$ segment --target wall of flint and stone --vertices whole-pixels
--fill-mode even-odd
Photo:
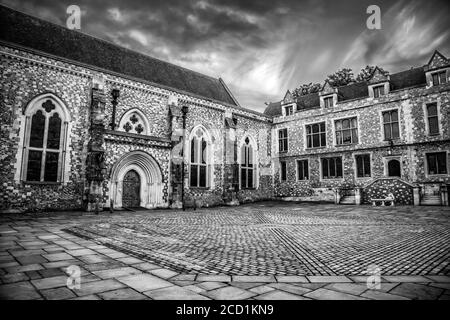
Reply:
[[[293,198],[299,200],[316,200],[334,201],[334,188],[363,188],[375,179],[385,177],[385,157],[401,157],[402,179],[410,183],[450,183],[450,175],[428,176],[425,172],[426,152],[445,151],[450,152],[450,84],[448,84],[433,88],[420,87],[392,92],[378,99],[370,98],[339,102],[333,109],[315,109],[297,112],[290,116],[283,116],[275,118],[272,134],[272,152],[274,156],[274,180],[275,196],[285,198]],[[348,117],[357,117],[359,143],[347,146],[336,146],[334,142],[334,120]],[[390,150],[388,142],[383,140],[382,111],[392,109],[399,109],[400,138],[394,141],[394,147]],[[326,131],[327,147],[310,149],[306,148],[306,141],[305,124],[326,122]],[[320,157],[341,156],[343,161],[343,179],[321,179]],[[426,127],[425,104],[438,101],[439,109],[439,116],[440,136],[428,136]],[[372,175],[370,178],[356,178],[355,154],[371,154]],[[296,159],[309,159],[309,181],[297,181]],[[281,154],[278,152],[277,129],[288,128],[289,151]],[[280,160],[286,161],[288,170],[287,181],[280,181]],[[450,168],[450,157],[447,156],[447,167]]]
[[[116,88],[120,89],[116,117],[116,124],[125,112],[133,108],[138,108],[150,121],[149,135],[164,139],[170,138],[171,130],[168,102],[169,96],[176,97],[180,104],[188,106],[189,110],[186,121],[187,136],[195,125],[200,124],[206,126],[213,138],[214,152],[214,183],[211,189],[202,190],[189,188],[187,179],[185,183],[185,191],[187,198],[201,199],[203,205],[215,205],[223,203],[224,153],[224,122],[225,112],[231,112],[238,117],[237,140],[251,128],[259,128],[263,133],[257,139],[261,171],[265,174],[259,179],[258,189],[239,192],[239,197],[244,201],[253,201],[272,197],[272,179],[268,174],[271,170],[271,164],[267,157],[270,152],[270,125],[267,118],[245,110],[241,110],[197,97],[140,82],[43,56],[0,46],[0,51],[7,53],[1,55],[1,77],[0,106],[1,124],[0,143],[1,167],[0,210],[4,211],[25,210],[29,211],[82,209],[85,189],[85,166],[87,146],[89,138],[89,124],[90,96],[93,79],[105,78],[104,87],[106,98],[106,122],[107,130],[112,117],[111,89]],[[52,92],[63,100],[72,116],[72,129],[69,135],[69,179],[61,184],[26,184],[14,178],[21,161],[17,157],[20,123],[19,116],[31,99],[45,92]],[[132,139],[127,142],[122,139],[108,139],[105,143],[105,156],[107,176],[103,184],[104,192],[104,205],[108,206],[109,179],[113,165],[120,157],[134,150],[144,150],[155,158],[162,170],[163,180],[163,199],[168,202],[170,195],[170,148],[142,144]]]

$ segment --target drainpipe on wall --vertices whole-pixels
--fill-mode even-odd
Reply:
[[[184,193],[185,183],[185,155],[186,153],[184,149],[185,149],[186,143],[185,138],[186,136],[185,132],[186,128],[186,115],[188,111],[188,107],[183,105],[182,109],[183,127],[183,153],[182,172],[181,171],[182,177],[181,194],[182,210],[185,211]]]

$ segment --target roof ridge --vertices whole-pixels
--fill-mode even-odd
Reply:
[[[130,49],[120,45],[108,40],[101,38],[80,30],[70,29],[63,26],[54,22],[46,20],[36,16],[32,15],[21,10],[16,9],[2,3],[1,2],[0,7],[4,7],[11,10],[27,16],[40,21],[46,23],[50,24],[62,29],[66,30],[67,32],[71,32],[80,34],[105,43],[122,49],[128,51],[162,62],[187,71],[195,73],[198,75],[215,80],[219,81],[219,78],[214,77],[179,65],[154,57],[150,55],[137,50]]]

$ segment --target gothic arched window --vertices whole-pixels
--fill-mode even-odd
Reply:
[[[255,184],[255,168],[254,153],[252,145],[250,143],[250,139],[247,137],[241,147],[240,154],[240,167],[241,179],[240,177],[241,184],[241,188],[244,189],[254,188]]]
[[[209,186],[209,174],[210,168],[208,159],[209,155],[209,150],[208,139],[205,131],[203,128],[199,127],[200,128],[194,129],[193,134],[190,140],[190,187],[201,187],[205,188]]]
[[[28,182],[60,182],[63,180],[62,173],[66,154],[65,150],[67,145],[66,141],[68,128],[68,113],[61,101],[51,94],[45,94],[32,100],[25,110],[25,131],[23,145],[23,155],[21,179]]]

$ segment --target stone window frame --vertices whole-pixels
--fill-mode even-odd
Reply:
[[[364,152],[360,151],[362,152],[357,152],[353,154],[353,159],[354,165],[353,163],[354,175],[356,180],[364,180],[373,179],[373,152]],[[369,155],[370,159],[370,172],[372,174],[368,177],[358,177],[357,166],[357,162],[356,157],[362,155]]]
[[[309,181],[310,179],[310,171],[311,173],[310,166],[310,158],[308,157],[305,157],[301,158],[296,158],[295,161],[296,180],[296,182]],[[300,180],[299,178],[298,163],[301,161],[307,161],[308,174],[308,178],[306,179]]]
[[[385,136],[384,127],[384,121],[383,114],[386,112],[393,111],[397,111],[398,116],[399,136],[399,137],[391,140],[396,141],[398,141],[402,139],[402,129],[401,131],[402,126],[401,119],[402,119],[401,114],[401,108],[397,107],[393,107],[389,108],[384,108],[379,110],[379,116],[381,131],[380,142],[384,142],[388,141]]]
[[[289,149],[289,132],[288,128],[279,128],[277,131],[277,135],[278,149],[278,153],[287,153]],[[285,140],[286,140],[286,148],[282,150],[281,151],[280,145],[281,147],[280,143],[282,139]],[[286,137],[280,138],[280,132],[284,130],[286,130]]]
[[[336,147],[354,146],[359,144],[361,143],[360,138],[360,131],[361,133],[360,126],[360,118],[358,114],[349,114],[351,115],[342,116],[337,118],[333,118],[331,119],[333,127],[333,138],[332,136],[333,142],[333,146]],[[353,119],[351,118],[356,118],[357,124],[357,133],[358,141],[357,143],[343,144],[337,144],[336,135],[336,121],[349,119]]]
[[[310,122],[308,122],[304,124],[304,148],[305,150],[309,150],[325,148],[328,146],[327,132],[327,128],[328,122],[327,124],[327,119],[323,119],[325,120]],[[325,132],[324,130],[325,136],[325,144],[324,146],[314,147],[308,147],[308,141],[307,126],[311,126],[315,124],[320,124],[323,123],[325,124]]]
[[[135,134],[145,135],[149,135],[150,124],[149,123],[147,116],[138,108],[131,108],[126,111],[123,114],[120,119],[119,124],[117,128],[118,131]],[[141,120],[143,124],[143,130],[141,133],[135,132],[127,132],[123,127],[130,117],[134,113],[138,115],[138,121]]]
[[[344,160],[344,156],[342,155],[336,155],[334,156],[323,156],[319,157],[319,168],[320,174],[319,179],[321,182],[336,181],[344,181],[345,179]],[[342,168],[342,177],[332,178],[324,178],[323,175],[323,166],[322,159],[328,159],[330,158],[341,158]]]
[[[425,177],[428,178],[433,178],[446,177],[450,176],[449,164],[449,160],[450,152],[447,150],[436,150],[432,151],[431,150],[424,152],[424,167]],[[446,165],[447,173],[445,174],[429,174],[428,165],[428,160],[427,155],[429,154],[433,154],[435,153],[445,153],[446,155]]]
[[[18,164],[14,180],[18,182],[20,181],[26,184],[61,184],[66,185],[69,179],[70,171],[70,148],[69,139],[72,127],[70,113],[65,102],[55,94],[51,92],[46,92],[33,97],[27,104],[19,118],[20,122],[18,152],[16,158]],[[42,171],[40,181],[27,181],[28,156],[30,148],[29,146],[30,140],[32,117],[37,111],[42,110],[46,115],[47,113],[41,105],[49,99],[54,105],[55,109],[50,112],[46,119],[44,131],[44,137],[48,135],[48,118],[56,112],[61,119],[61,124],[60,139],[57,176],[56,181],[42,181]],[[44,158],[46,148],[42,148],[43,152],[42,158]],[[41,167],[45,166],[44,161],[41,165]],[[44,138],[44,142],[47,140]]]
[[[187,164],[188,168],[188,180],[187,187],[190,189],[202,189],[209,190],[214,188],[214,179],[213,168],[214,170],[213,162],[214,146],[212,137],[210,133],[205,126],[200,124],[193,127],[186,142],[185,150],[187,150],[186,155]],[[207,144],[206,153],[206,186],[204,187],[195,186],[191,186],[191,141],[198,130],[202,131],[205,138]]]
[[[294,115],[295,111],[295,105],[297,104],[293,103],[288,104],[284,105],[282,107],[282,115],[286,117],[287,116],[289,116]],[[287,113],[287,108],[291,108],[292,109],[292,113],[288,114]]]
[[[389,81],[385,81],[381,82],[378,82],[373,84],[369,84],[368,87],[368,91],[370,100],[375,99],[379,99],[384,96],[388,95],[390,92],[390,85]],[[384,94],[379,96],[380,97],[375,97],[374,92],[374,88],[381,87],[379,86],[384,86]]]
[[[247,190],[258,189],[259,187],[259,163],[257,143],[256,142],[252,136],[248,134],[247,134],[242,137],[238,146],[237,155],[237,157],[239,165],[239,175],[238,173],[239,181],[239,189],[242,190]],[[241,156],[242,148],[244,145],[247,138],[249,139],[249,144],[252,148],[253,158],[253,187],[243,188],[241,188]]]
[[[423,112],[425,125],[425,136],[430,137],[436,137],[443,136],[443,127],[441,123],[442,118],[441,113],[441,100],[439,96],[436,100],[424,102],[422,105]],[[438,121],[439,133],[435,134],[430,134],[430,130],[428,118],[428,111],[427,106],[434,103],[436,103],[437,109],[437,115]]]
[[[442,83],[436,86],[433,82],[433,75],[437,73],[445,72],[446,76],[446,83],[449,83],[450,81],[450,67],[446,67],[444,68],[440,68],[429,71],[426,72],[426,84],[427,82],[426,88],[428,89],[432,87],[437,87],[443,84],[445,83]]]
[[[384,171],[383,173],[385,178],[394,179],[403,179],[404,174],[403,161],[403,156],[401,155],[390,155],[386,156],[383,156],[383,165]],[[396,160],[399,162],[400,166],[400,177],[396,176],[389,176],[388,173],[389,173],[388,168],[388,162],[392,160]]]
[[[337,105],[338,101],[338,97],[336,92],[332,92],[327,94],[319,95],[320,107],[323,109],[328,109],[332,108]],[[325,100],[328,98],[332,98],[332,105],[330,106],[325,106]]]

